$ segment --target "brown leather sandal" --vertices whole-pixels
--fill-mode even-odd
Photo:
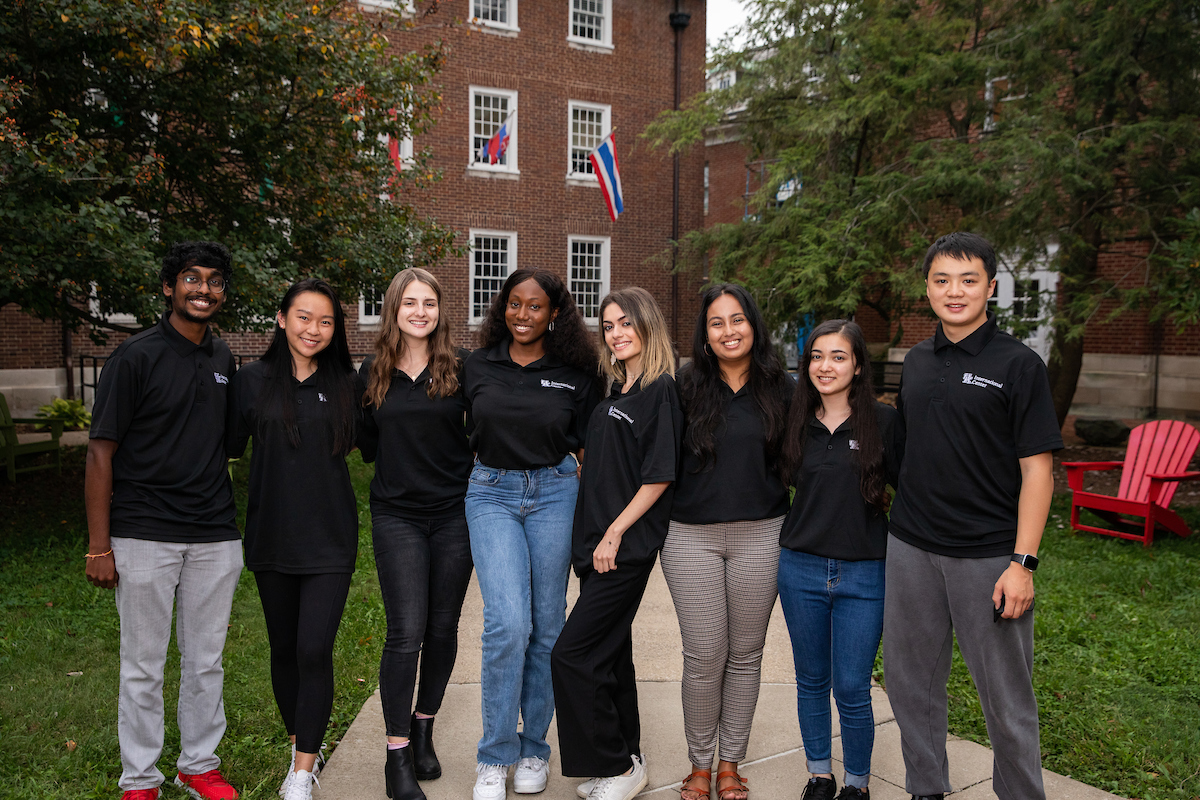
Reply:
[[[680,790],[680,794],[681,800],[708,800],[711,789],[711,770],[693,769],[691,773],[683,780]],[[706,781],[706,785],[703,791],[697,788],[689,787],[688,783],[695,779],[702,779]],[[696,796],[688,797],[684,793],[689,792]]]
[[[723,789],[718,788],[717,796],[719,800],[747,800],[748,794],[747,779],[742,776],[735,770],[719,772],[717,777],[718,787],[723,779],[728,778],[732,778],[736,783]]]

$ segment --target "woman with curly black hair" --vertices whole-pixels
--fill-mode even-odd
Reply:
[[[685,731],[692,769],[680,788],[682,800],[700,800],[711,794],[711,769],[720,745],[716,793],[719,800],[746,800],[748,790],[736,767],[744,758],[759,690],[761,662],[767,627],[776,596],[779,531],[789,505],[781,459],[789,399],[795,385],[779,361],[758,305],[744,287],[723,283],[706,290],[693,338],[693,362],[680,372],[679,387],[686,418],[683,452],[668,535],[660,559],[680,623],[684,656],[682,691]]]
[[[546,737],[554,710],[549,654],[565,622],[565,599],[580,460],[588,419],[598,400],[595,345],[561,276],[547,270],[521,269],[510,275],[493,301],[481,330],[481,347],[469,356],[464,367],[464,389],[475,425],[469,443],[477,455],[466,495],[466,513],[473,557],[484,602],[481,681],[484,732],[478,746],[474,800],[503,800],[509,766],[515,764],[514,791],[534,794],[546,788],[550,750]]]

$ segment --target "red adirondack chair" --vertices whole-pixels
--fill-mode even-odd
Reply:
[[[1071,524],[1073,528],[1142,542],[1145,547],[1151,546],[1156,524],[1184,538],[1191,533],[1184,521],[1168,508],[1180,481],[1200,479],[1200,472],[1185,472],[1200,443],[1200,431],[1188,424],[1178,420],[1158,420],[1139,425],[1131,431],[1124,461],[1096,462],[1064,462],[1072,495]],[[1116,497],[1085,491],[1083,487],[1083,472],[1124,468]],[[1112,529],[1083,524],[1079,520],[1079,510],[1085,508],[1113,525]],[[1144,517],[1143,524],[1126,517]]]

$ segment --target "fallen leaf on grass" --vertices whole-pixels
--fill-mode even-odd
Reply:
[[[51,607],[54,605],[53,602],[47,602],[46,605],[47,607]]]
[[[76,750],[77,746],[76,742],[73,740],[68,740],[66,743],[67,750],[72,752]]]
[[[360,677],[361,678],[357,678],[356,681],[361,683],[365,683],[365,679]]]
[[[68,677],[69,676],[74,677],[82,676],[84,672],[80,671],[71,671],[67,672]]]

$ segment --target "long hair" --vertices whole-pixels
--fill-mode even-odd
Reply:
[[[787,483],[791,479],[784,472],[781,455],[786,426],[791,383],[774,347],[764,318],[756,302],[746,289],[736,284],[716,284],[705,291],[694,331],[692,347],[692,368],[683,374],[679,388],[687,422],[683,444],[700,462],[699,472],[716,460],[716,438],[718,429],[724,424],[726,409],[719,361],[708,346],[707,322],[709,307],[722,295],[730,295],[740,303],[753,332],[748,384],[764,428],[765,447],[770,467]]]
[[[590,374],[594,373],[598,358],[595,345],[575,302],[560,275],[547,269],[524,268],[513,272],[493,299],[480,330],[481,348],[493,347],[510,336],[505,320],[505,311],[512,289],[529,279],[536,281],[550,299],[551,310],[559,312],[553,321],[554,329],[547,332],[543,339],[545,352],[566,364]]]
[[[604,311],[610,305],[617,305],[631,323],[642,345],[641,360],[642,371],[639,382],[641,388],[647,387],[664,374],[674,376],[674,354],[664,317],[653,297],[648,291],[639,287],[627,287],[610,293],[600,302],[599,315],[602,321],[599,335],[600,365],[602,371],[612,381],[626,382],[627,375],[624,362],[620,360],[614,360],[605,340],[603,326]]]
[[[447,318],[448,310],[440,284],[434,275],[422,268],[408,268],[396,273],[385,294],[381,314],[381,327],[374,343],[374,358],[363,403],[379,408],[384,402],[396,365],[403,353],[404,342],[397,320],[405,289],[413,282],[425,283],[431,287],[437,299],[439,316],[437,324],[428,337],[430,381],[426,391],[430,398],[449,397],[459,389],[457,373],[460,361],[451,338],[451,326]]]
[[[325,281],[317,278],[307,278],[292,285],[281,299],[279,311],[286,317],[299,294],[309,292],[318,293],[328,298],[333,306],[334,330],[330,344],[315,356],[318,391],[325,396],[332,412],[327,421],[332,455],[348,455],[355,441],[354,373],[346,334],[344,316],[336,291]],[[261,359],[267,365],[258,425],[282,424],[293,447],[299,447],[301,439],[295,415],[296,396],[292,354],[288,345],[285,330],[276,324],[273,339]]]
[[[784,450],[789,484],[793,481],[796,471],[801,467],[809,423],[823,406],[820,394],[812,383],[808,371],[815,340],[829,334],[839,334],[850,344],[857,373],[852,378],[848,395],[852,436],[858,443],[856,454],[861,494],[866,502],[883,510],[887,509],[889,501],[884,470],[882,437],[879,430],[870,358],[863,332],[854,321],[836,319],[823,321],[809,334],[799,365],[801,373],[792,404]]]

